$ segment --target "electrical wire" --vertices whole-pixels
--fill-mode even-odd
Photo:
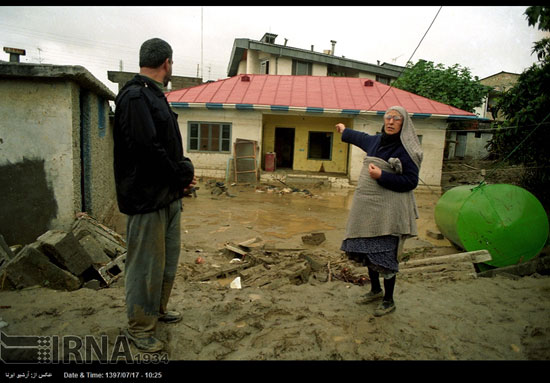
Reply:
[[[428,28],[421,39],[417,46],[407,61],[407,63],[411,61],[414,55],[422,43],[424,39],[434,23],[438,16],[442,8],[442,6],[440,6],[440,7]],[[384,97],[393,87],[389,83],[388,88],[378,100],[373,104],[369,107],[369,110],[372,110],[376,104],[381,101]],[[405,69],[401,69],[399,76],[396,78],[399,78],[402,74],[404,70]]]
[[[498,162],[496,166],[492,169],[491,173],[487,174],[487,175],[481,182],[479,186],[480,186],[485,183],[486,178],[489,178],[498,168],[500,166],[511,157],[512,154],[516,152],[517,149],[527,141],[540,126],[544,124],[546,120],[550,117],[550,113],[548,113],[544,119],[539,123],[537,125],[534,129],[529,132],[521,142],[503,159]]]

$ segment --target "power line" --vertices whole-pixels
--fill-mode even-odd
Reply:
[[[546,117],[539,123],[538,123],[536,127],[528,133],[525,137],[508,155],[497,164],[491,173],[486,176],[489,177],[497,170],[500,165],[501,167],[503,163],[510,158],[513,153],[522,145],[526,142],[529,137],[542,125],[544,124],[546,120],[550,117],[550,113],[546,115]],[[485,177],[482,182],[482,184],[485,180]]]
[[[12,34],[3,36],[9,44],[28,45],[29,41],[14,38],[14,34],[26,38],[40,38],[42,47],[33,46],[34,49],[41,49],[42,53],[54,52],[57,56],[53,59],[65,59],[72,53],[43,47],[47,43],[62,44],[78,48],[101,49],[108,53],[109,57],[102,57],[94,53],[84,54],[80,52],[76,55],[83,57],[89,62],[100,65],[111,65],[111,60],[115,68],[118,67],[120,59],[132,66],[138,67],[138,60],[135,58],[137,50],[129,48],[125,45],[102,41],[100,44],[92,40],[83,38],[69,38],[63,35],[53,33],[38,31],[23,27],[0,23],[0,27],[9,30]],[[178,54],[178,57],[181,57],[185,67],[181,69],[181,75],[195,77],[195,66],[198,59],[193,56]],[[201,48],[201,66],[214,66],[211,71],[211,76],[222,78],[226,78],[225,69],[215,69],[215,67],[223,65],[225,67],[222,61],[216,58],[210,59],[204,64]],[[117,57],[111,59],[113,50],[116,50]],[[178,59],[176,63],[176,68],[178,68]]]
[[[430,25],[426,31],[415,49],[408,60],[407,59],[407,63],[411,61],[413,56],[416,52],[434,23],[438,16],[442,8],[442,6],[440,6],[440,7],[432,21]],[[372,110],[373,107],[384,98],[384,96],[393,88],[390,83],[388,87],[388,88],[380,98],[373,104],[369,107],[369,110]],[[405,70],[403,69],[402,69],[398,77],[399,78],[403,72]]]

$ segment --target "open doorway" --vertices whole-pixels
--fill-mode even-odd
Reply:
[[[292,168],[293,166],[294,147],[295,135],[295,128],[287,128],[275,127],[275,149],[277,165],[275,166],[278,168]]]

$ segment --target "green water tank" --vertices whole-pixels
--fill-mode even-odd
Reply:
[[[549,224],[547,215],[542,205],[535,196],[526,190],[517,186],[506,184],[484,184],[476,186],[468,185],[455,187],[444,193],[438,201],[435,208],[435,221],[440,231],[444,236],[458,247],[468,251],[487,249],[492,257],[492,261],[486,263],[491,266],[502,267],[522,263],[536,256],[544,246],[548,238],[549,230]]]

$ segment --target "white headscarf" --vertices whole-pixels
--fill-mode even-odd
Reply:
[[[420,171],[420,166],[423,159],[423,151],[420,143],[416,134],[414,126],[410,117],[407,111],[403,107],[399,106],[391,106],[386,112],[386,113],[391,110],[394,110],[400,113],[403,117],[403,123],[401,128],[400,139],[402,144],[409,155]]]

